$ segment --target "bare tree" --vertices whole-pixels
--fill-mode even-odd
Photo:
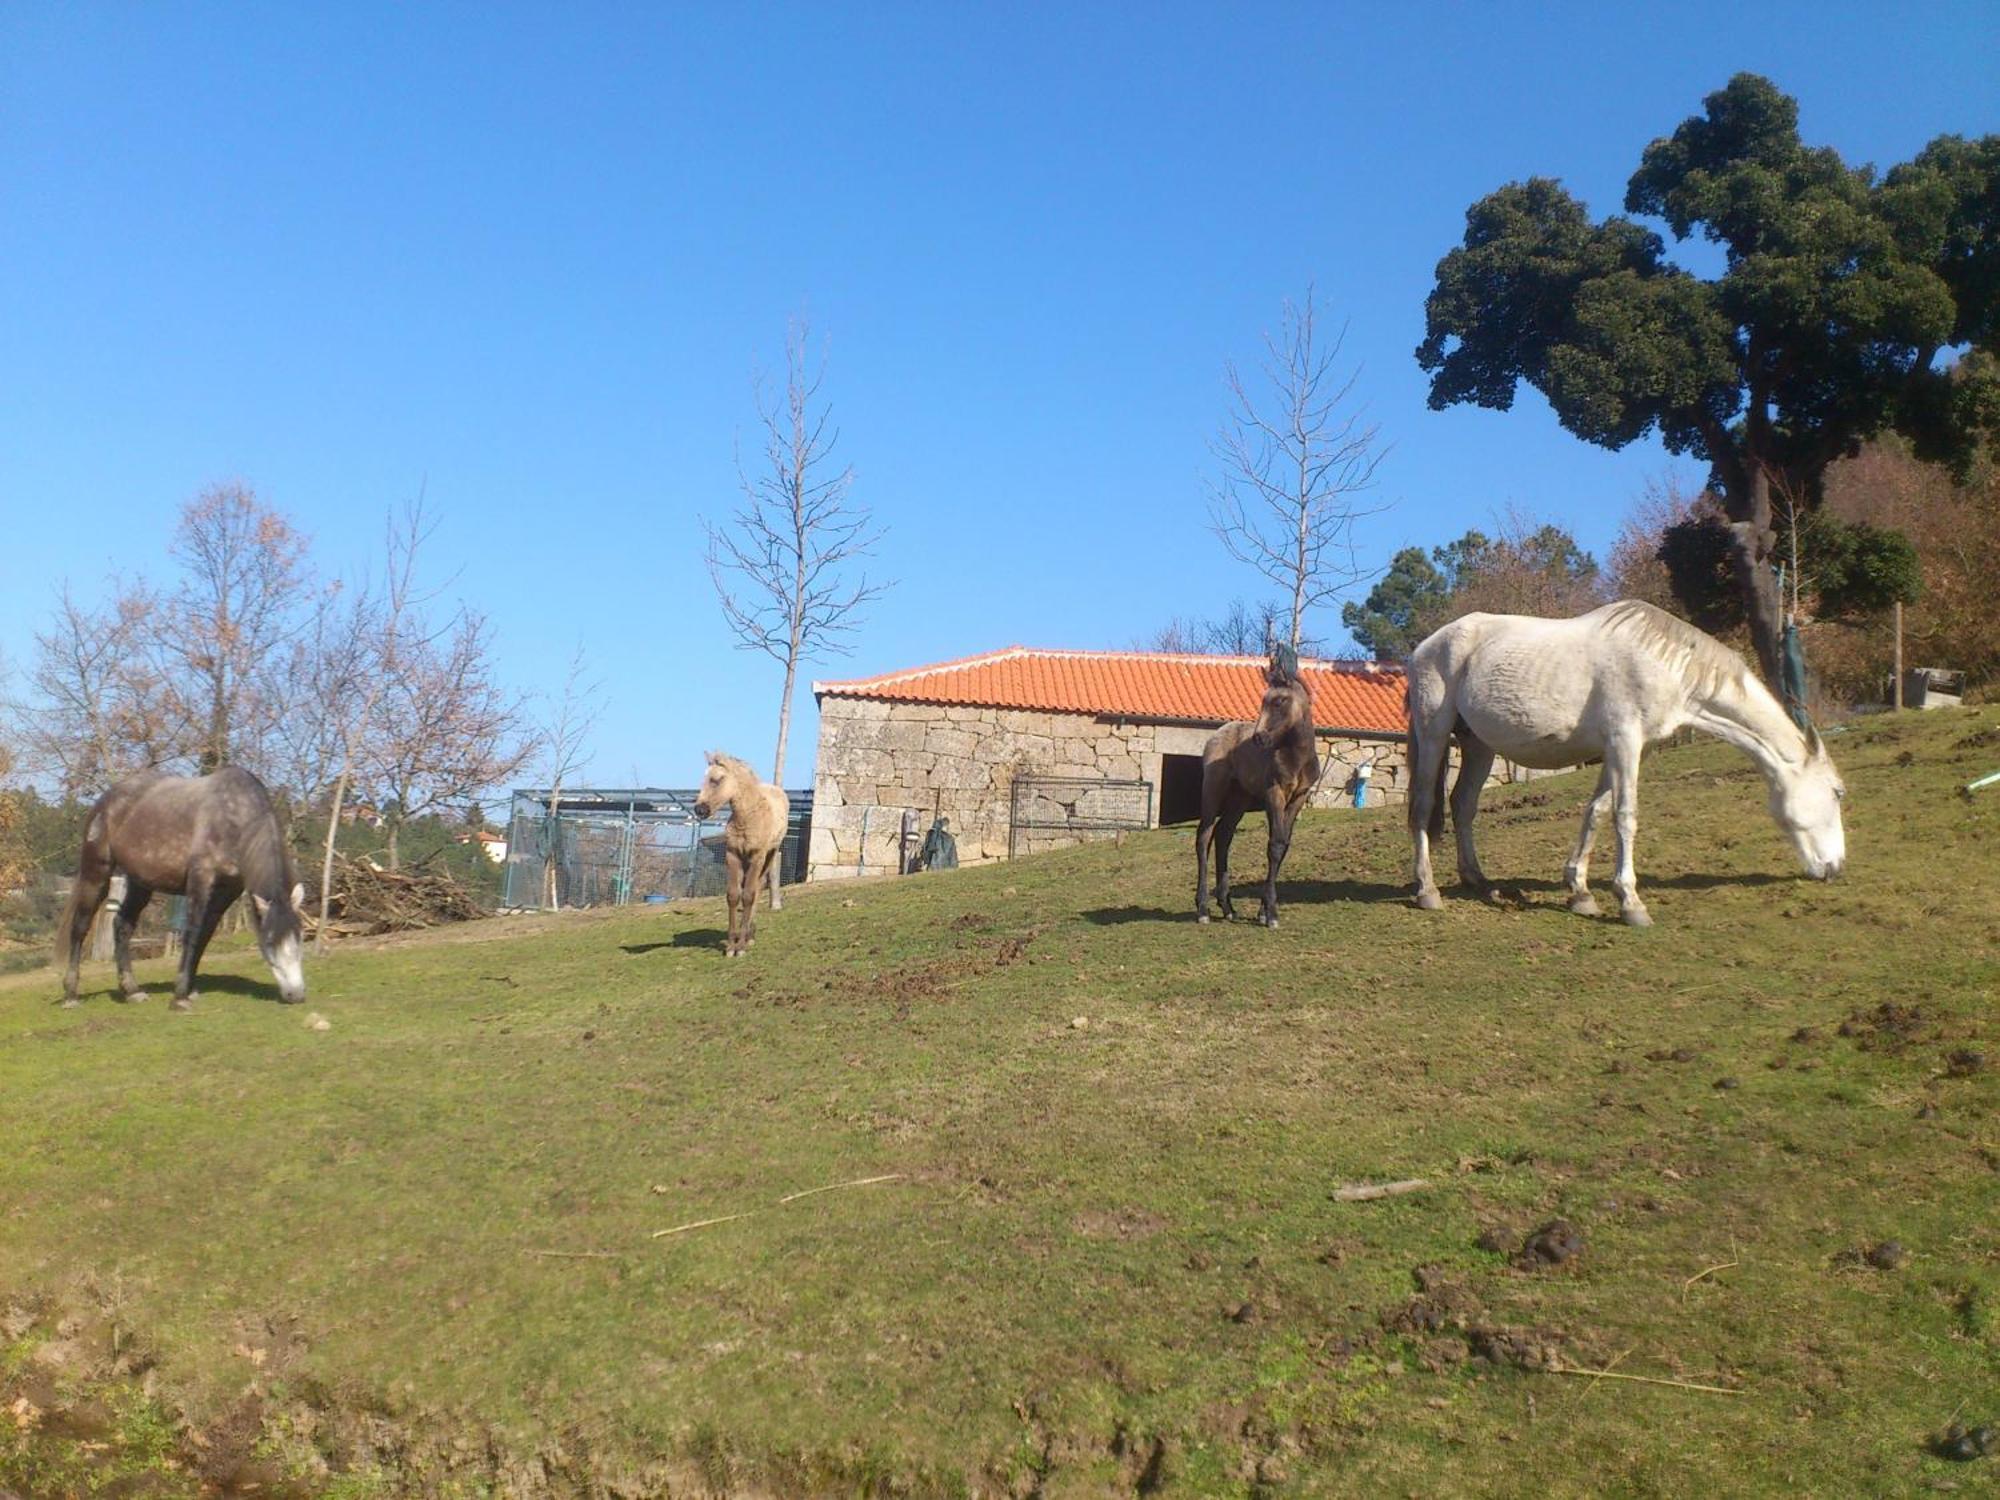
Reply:
[[[763,466],[753,478],[738,465],[742,502],[725,526],[705,522],[708,567],[726,618],[742,649],[760,650],[782,664],[783,679],[772,780],[782,786],[793,696],[800,663],[848,652],[847,637],[859,626],[862,608],[889,586],[847,576],[850,563],[869,554],[882,535],[866,509],[849,504],[854,470],[835,461],[838,432],[830,428],[830,410],[820,399],[826,361],[810,359],[808,323],[796,318],[789,324],[785,343],[787,375],[782,399],[767,398],[763,378],[756,381],[756,404],[764,435]],[[775,865],[772,880],[772,905],[782,905]]]
[[[1252,605],[1238,597],[1221,617],[1210,619],[1173,617],[1167,624],[1138,643],[1141,649],[1187,654],[1266,655],[1279,634],[1279,611],[1277,605],[1265,600]],[[1309,638],[1299,642],[1299,650],[1315,645]]]
[[[273,690],[267,671],[285,657],[284,646],[298,629],[297,606],[304,581],[307,541],[281,514],[263,504],[247,486],[229,483],[211,486],[184,506],[169,552],[186,570],[181,587],[168,603],[161,640],[177,667],[179,710],[188,719],[198,746],[197,765],[205,773],[232,762],[254,762],[283,697]]]
[[[1355,521],[1374,511],[1359,507],[1357,497],[1370,489],[1385,451],[1378,447],[1379,431],[1352,402],[1359,369],[1341,379],[1336,370],[1345,331],[1328,342],[1319,336],[1315,295],[1309,286],[1303,305],[1286,301],[1280,333],[1268,336],[1255,391],[1232,361],[1226,368],[1231,410],[1212,448],[1223,469],[1210,488],[1211,525],[1229,553],[1281,588],[1288,600],[1287,642],[1296,649],[1303,643],[1305,611],[1330,601],[1366,576],[1354,549]]]
[[[522,699],[498,685],[492,676],[490,624],[483,615],[463,608],[447,626],[435,633],[413,612],[404,615],[393,660],[384,670],[365,739],[366,778],[384,795],[390,868],[400,867],[400,831],[405,824],[440,807],[461,804],[509,779],[529,760],[535,748]]]
[[[423,601],[414,591],[417,555],[433,528],[425,516],[422,495],[385,524],[384,579],[379,591],[366,581],[327,597],[295,656],[291,721],[302,744],[295,758],[297,781],[304,794],[316,801],[324,794],[327,822],[322,852],[316,951],[325,947],[334,860],[345,801],[368,754],[368,738],[385,687],[403,667],[408,618]]]
[[[588,766],[587,743],[603,711],[601,680],[587,680],[589,668],[580,643],[571,659],[560,698],[553,701],[548,715],[536,727],[539,766],[548,785],[547,828],[552,838],[559,825],[560,799],[564,786]],[[559,910],[558,864],[552,844],[549,857],[544,863],[544,902],[547,910]]]
[[[1721,500],[1669,470],[1645,483],[1642,493],[1623,522],[1609,554],[1606,566],[1611,597],[1642,600],[1673,613],[1682,608],[1674,595],[1671,575],[1659,556],[1662,540],[1669,528],[1703,516],[1722,517]]]
[[[193,749],[156,650],[162,606],[144,584],[120,584],[109,604],[95,611],[80,604],[65,583],[48,630],[36,633],[34,661],[28,677],[29,704],[21,716],[28,758],[38,770],[54,776],[65,796],[92,797],[123,776],[148,767],[176,767],[189,763]]]
[[[21,834],[20,808],[15,792],[4,784],[15,770],[12,752],[5,744],[0,744],[0,896],[11,892],[28,872],[30,859]]]

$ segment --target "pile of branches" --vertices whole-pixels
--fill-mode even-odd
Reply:
[[[382,869],[367,861],[335,854],[326,926],[329,936],[360,936],[415,930],[491,916],[468,888],[447,873],[424,871],[420,866],[398,872]],[[318,907],[315,900],[302,915],[309,932],[317,929]]]

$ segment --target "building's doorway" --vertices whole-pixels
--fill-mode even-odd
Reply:
[[[1163,754],[1161,758],[1159,801],[1159,821],[1162,826],[1199,820],[1201,806],[1202,768],[1201,757],[1194,755]]]

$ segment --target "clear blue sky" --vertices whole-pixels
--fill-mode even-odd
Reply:
[[[1598,212],[1616,210],[1639,153],[1741,68],[1766,73],[1800,100],[1806,138],[1886,167],[1940,133],[2000,130],[2000,7],[1827,5],[1345,5],[286,6],[23,4],[0,7],[0,650],[18,668],[62,578],[91,596],[111,571],[158,573],[175,507],[210,481],[239,477],[313,533],[324,566],[347,566],[375,544],[384,510],[424,484],[444,523],[430,560],[496,621],[505,677],[523,688],[554,687],[579,640],[609,685],[594,778],[689,783],[710,744],[769,763],[779,677],[768,659],[731,650],[702,566],[700,519],[733,503],[735,439],[752,436],[751,371],[778,366],[786,318],[805,309],[828,342],[830,395],[862,501],[890,528],[878,570],[900,580],[846,658],[807,669],[821,678],[883,670],[1005,645],[1114,646],[1258,588],[1204,529],[1225,358],[1246,359],[1309,280],[1349,331],[1361,392],[1392,450],[1362,543],[1377,564],[1401,544],[1445,541],[1511,503],[1564,523],[1600,554],[1663,452],[1647,444],[1613,455],[1564,435],[1532,392],[1510,414],[1430,410],[1413,356],[1432,270],[1478,196],[1528,174],[1559,175]],[[814,727],[803,682],[789,782],[804,782]]]

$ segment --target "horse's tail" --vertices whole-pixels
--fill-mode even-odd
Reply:
[[[1417,710],[1413,670],[1406,663],[1405,702],[1407,733],[1406,765],[1408,774],[1414,776],[1421,762],[1420,753],[1419,718]],[[1412,832],[1416,832],[1418,808],[1420,800],[1415,794],[1415,787],[1413,781],[1406,801],[1406,815]]]
[[[1422,801],[1416,794],[1415,778],[1421,763],[1419,726],[1421,718],[1417,703],[1414,660],[1406,668],[1405,705],[1407,729],[1407,771],[1412,778],[1410,794],[1406,800],[1406,815],[1413,834],[1418,828],[1418,812]],[[1446,800],[1450,757],[1448,743],[1446,753],[1440,759],[1432,789],[1429,829],[1434,838],[1440,835]]]

